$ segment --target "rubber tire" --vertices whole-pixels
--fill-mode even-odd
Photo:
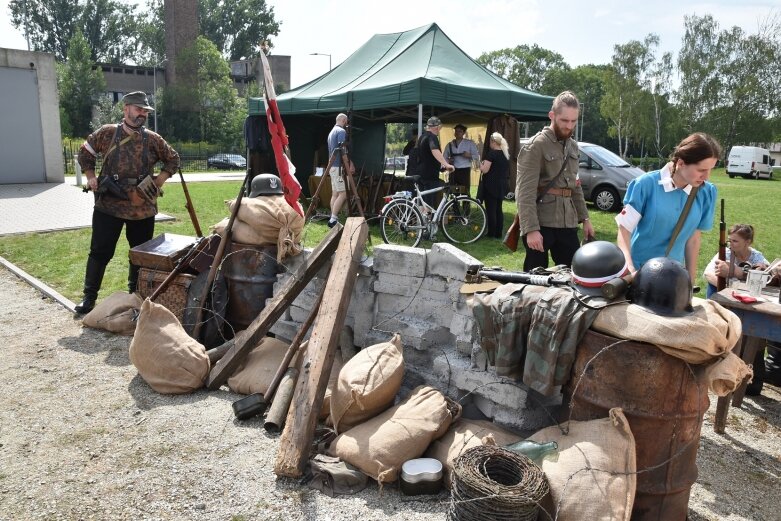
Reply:
[[[416,247],[421,242],[425,226],[423,217],[419,210],[411,203],[403,198],[389,202],[384,208],[380,216],[380,225],[382,237],[385,243],[404,246]],[[409,241],[398,240],[397,237],[410,237]],[[413,230],[406,229],[411,226],[416,228]],[[395,223],[402,221],[401,226]]]
[[[467,244],[472,243],[481,238],[485,231],[487,222],[486,212],[482,205],[475,199],[467,196],[460,196],[447,203],[443,210],[440,222],[440,227],[445,235],[451,242],[461,244]],[[460,222],[463,217],[458,217],[462,213],[455,210],[457,202],[459,204],[469,203],[470,214],[466,223]],[[475,233],[460,234],[456,235],[456,230],[464,230],[465,225],[468,226],[467,231]]]
[[[599,188],[595,193],[593,197],[593,201],[596,207],[600,210],[610,212],[616,212],[621,206],[621,202],[617,191],[613,188],[609,186],[605,186]],[[611,204],[606,206],[606,202]]]

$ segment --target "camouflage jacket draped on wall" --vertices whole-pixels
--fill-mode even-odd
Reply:
[[[490,294],[474,294],[473,313],[481,336],[481,346],[488,356],[489,363],[496,366],[496,375],[520,379],[528,386],[544,395],[551,395],[554,388],[567,382],[574,362],[577,345],[600,311],[584,307],[574,298],[571,290],[557,287],[547,287],[519,284],[505,284]]]

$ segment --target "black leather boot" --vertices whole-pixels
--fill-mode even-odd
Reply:
[[[767,353],[767,357],[765,360],[765,380],[766,382],[776,386],[781,387],[781,342],[768,342]]]
[[[137,284],[140,267],[132,264],[129,264],[128,281],[128,292],[131,294],[135,293],[137,289]]]
[[[84,314],[88,313],[94,308],[105,271],[106,266],[91,258],[88,259],[86,270],[82,302],[73,309],[78,314]]]

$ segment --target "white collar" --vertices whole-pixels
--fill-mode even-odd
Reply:
[[[669,192],[677,189],[673,181],[671,172],[669,168],[670,163],[667,163],[660,171],[660,179],[657,183],[664,188],[665,192]],[[683,189],[683,190],[687,195],[691,192],[692,188],[691,184],[687,184]]]

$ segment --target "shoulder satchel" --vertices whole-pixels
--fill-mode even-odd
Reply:
[[[699,188],[693,186],[687,198],[685,205],[673,231],[670,241],[666,249],[665,256],[666,258],[671,251],[683,225],[689,213]]]

